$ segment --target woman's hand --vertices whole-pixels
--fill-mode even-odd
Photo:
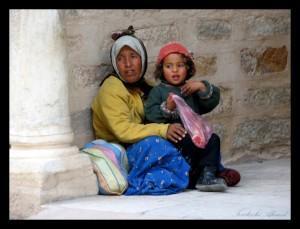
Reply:
[[[183,95],[188,96],[198,91],[202,92],[206,91],[206,87],[204,83],[200,81],[194,81],[190,80],[192,81],[186,81],[186,82],[181,88],[181,92]]]
[[[187,133],[187,132],[180,123],[173,123],[175,124],[170,124],[167,131],[167,139],[168,139],[176,143],[184,138]]]
[[[176,105],[170,93],[169,93],[166,103],[166,105],[167,109],[173,111],[176,107]]]

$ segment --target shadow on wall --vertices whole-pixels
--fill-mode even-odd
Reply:
[[[74,142],[77,147],[81,148],[85,144],[91,141],[96,138],[95,137],[94,132],[92,126],[92,110],[93,109],[89,108],[84,109],[84,110],[71,115],[71,125],[74,132]]]

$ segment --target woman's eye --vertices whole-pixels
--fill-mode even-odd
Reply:
[[[119,62],[122,61],[122,56],[120,56],[115,59]]]

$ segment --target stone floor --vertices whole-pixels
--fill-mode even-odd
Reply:
[[[27,219],[135,219],[139,220],[146,219],[245,219],[291,219],[291,196],[290,159],[275,160],[259,162],[254,162],[232,165],[231,167],[239,170],[242,177],[241,181],[236,187],[232,187],[223,193],[210,193],[190,190],[177,194],[165,196],[102,196],[100,195],[55,202],[42,206],[42,210],[37,214],[30,217]]]

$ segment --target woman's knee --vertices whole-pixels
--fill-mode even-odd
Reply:
[[[158,142],[163,141],[161,142],[166,141],[167,141],[167,140],[159,136],[158,136],[152,135],[154,136],[149,136],[145,138],[142,140],[140,141],[147,141],[145,142],[150,141]]]

